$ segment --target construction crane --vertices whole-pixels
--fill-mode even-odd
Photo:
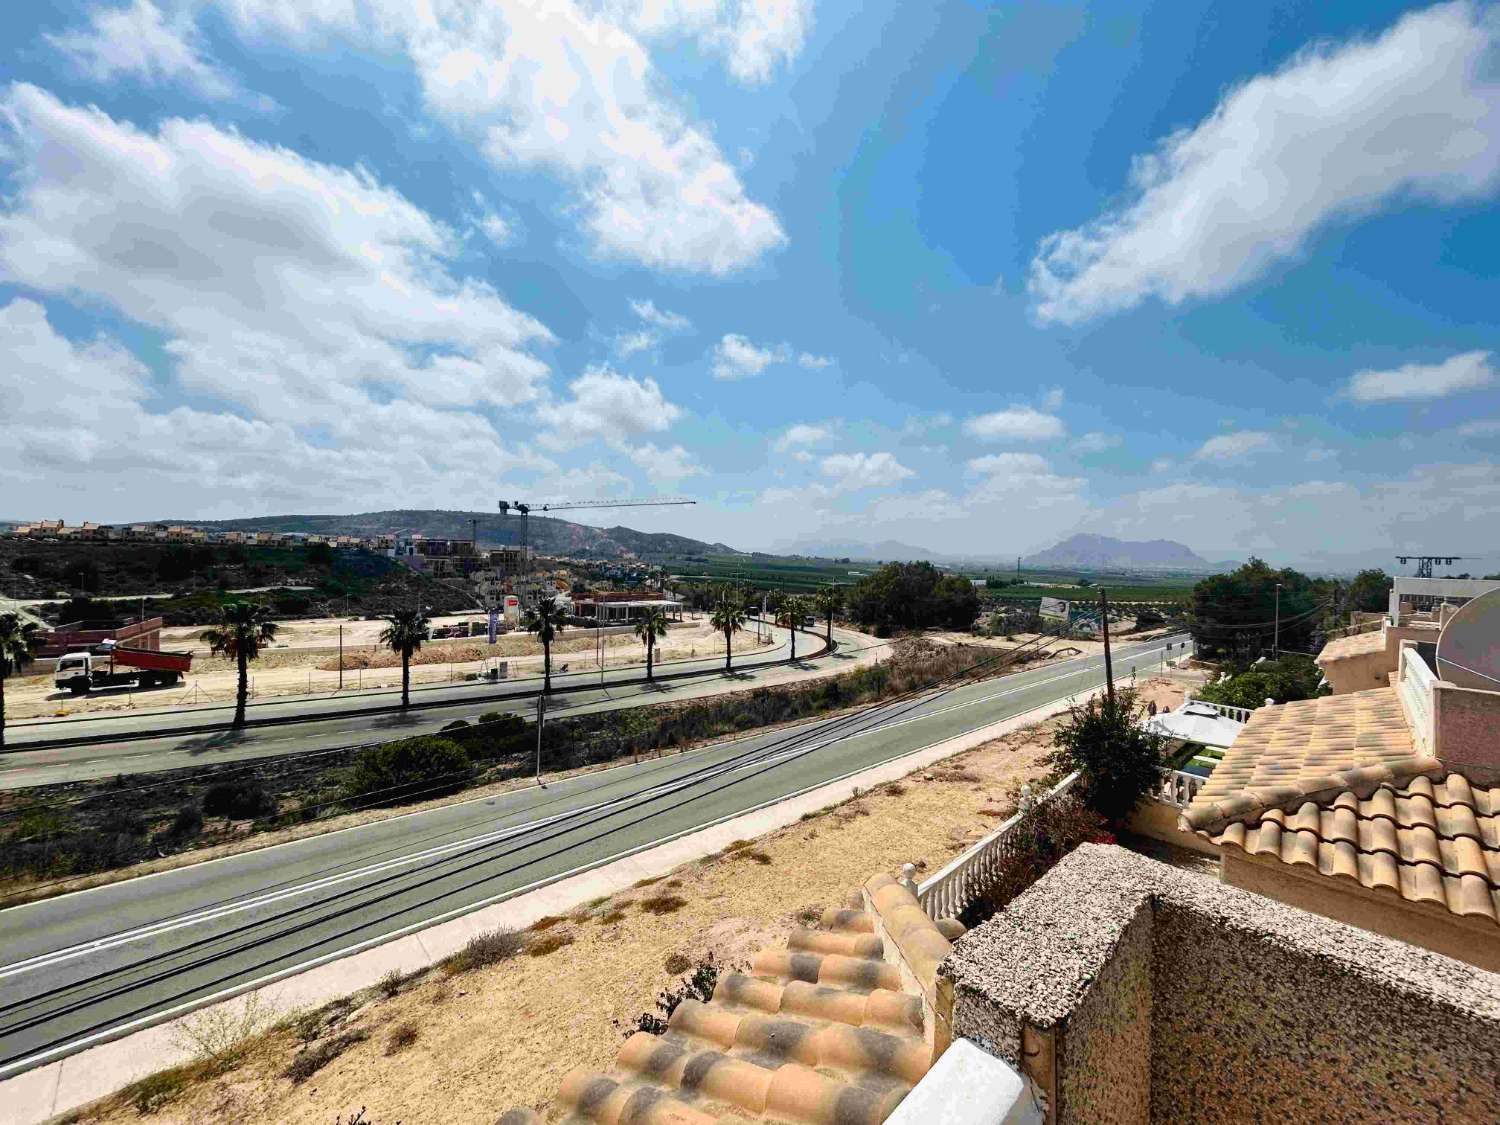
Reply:
[[[695,500],[679,497],[669,497],[654,499],[576,501],[540,504],[517,501],[499,501],[498,508],[503,515],[515,511],[520,517],[520,542],[524,572],[530,574],[529,533],[529,516],[533,511],[541,512],[588,509],[626,508],[656,506],[680,506],[697,504]]]
[[[1396,557],[1403,566],[1410,561],[1415,561],[1417,565],[1416,578],[1433,578],[1433,564],[1438,563],[1450,567],[1455,561],[1463,561],[1464,556],[1420,555],[1401,555]]]

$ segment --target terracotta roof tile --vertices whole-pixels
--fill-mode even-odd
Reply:
[[[1326,643],[1316,659],[1317,664],[1324,666],[1331,662],[1385,651],[1386,639],[1382,631],[1374,631],[1334,639]]]

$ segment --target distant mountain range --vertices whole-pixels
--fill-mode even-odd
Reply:
[[[795,555],[827,559],[846,558],[870,561],[920,561],[943,562],[953,561],[954,557],[893,540],[866,543],[853,540],[805,539],[777,544],[774,551],[783,555]]]
[[[498,546],[518,543],[520,517],[495,513],[439,510],[389,510],[347,515],[284,515],[219,521],[175,520],[169,522],[222,531],[266,531],[365,536],[394,533],[416,533],[435,538],[467,539],[476,534],[480,546]],[[530,516],[529,544],[541,554],[601,559],[654,558],[685,555],[734,553],[734,549],[721,543],[710,543],[669,533],[647,533],[624,527],[598,528],[551,517]]]
[[[1023,558],[1022,565],[1029,568],[1178,570],[1211,572],[1222,569],[1222,565],[1209,562],[1181,543],[1169,540],[1128,541],[1092,534],[1076,534],[1048,549]]]

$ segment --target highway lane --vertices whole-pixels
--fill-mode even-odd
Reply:
[[[143,706],[81,718],[26,720],[7,724],[7,742],[12,748],[97,739],[121,740],[156,737],[164,733],[198,733],[207,728],[227,729],[234,713],[232,703],[173,708]],[[271,723],[313,716],[357,716],[400,710],[398,688],[309,696],[270,697],[251,701],[247,713],[250,723]],[[541,675],[500,681],[468,682],[411,690],[413,709],[451,702],[480,702],[533,696],[541,689]],[[645,681],[645,664],[603,669],[589,668],[589,653],[567,653],[554,656],[553,687],[558,692],[598,685],[640,684]],[[785,662],[791,657],[787,629],[767,625],[775,642],[772,647],[735,656],[733,668],[747,670]],[[716,672],[723,670],[723,652],[705,657],[656,663],[657,678]],[[806,655],[822,648],[822,636],[799,629],[799,650]]]
[[[471,684],[444,703],[405,712],[385,710],[230,730],[174,731],[169,727],[193,712],[168,714],[168,729],[154,737],[139,735],[117,741],[11,750],[0,757],[0,790],[278,756],[434,732],[455,719],[474,720],[480,712],[501,711],[533,717],[540,681],[519,681],[526,695],[511,691],[496,699],[494,684],[477,693]],[[886,646],[866,635],[835,628],[836,653],[790,665],[788,645],[781,644],[755,662],[735,663],[735,676],[724,677],[722,659],[692,662],[686,667],[669,666],[674,675],[646,685],[643,669],[628,677],[611,677],[608,669],[601,689],[598,672],[554,677],[555,686],[571,686],[549,699],[548,714],[557,717],[689,699],[830,674],[852,665],[861,656]],[[799,651],[818,651],[823,643],[799,632]],[[24,746],[24,741],[7,730],[14,746]]]
[[[696,752],[623,766],[494,797],[482,798],[0,911],[0,1077],[260,982],[264,982],[719,821],[1100,684],[1103,660],[1087,656],[1000,678],[967,683],[856,713],[720,743]],[[1116,648],[1116,676],[1156,663],[1165,643],[1161,639]]]

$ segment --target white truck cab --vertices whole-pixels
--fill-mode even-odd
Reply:
[[[63,655],[56,664],[54,683],[58,689],[78,691],[86,691],[92,682],[93,656],[88,652],[75,652]]]

